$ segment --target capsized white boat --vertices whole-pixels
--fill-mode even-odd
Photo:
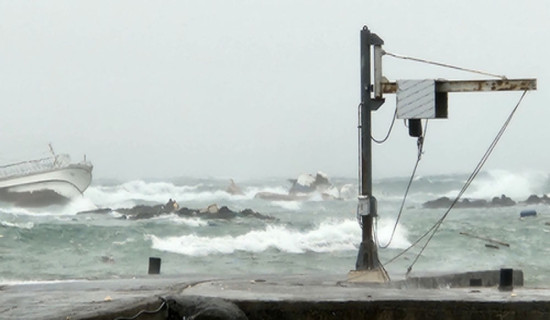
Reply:
[[[0,201],[12,202],[17,205],[30,207],[64,203],[76,196],[81,194],[87,189],[91,182],[92,176],[93,165],[85,159],[81,162],[77,163],[71,163],[69,156],[64,154],[53,154],[53,156],[40,159],[20,162],[8,165],[0,166]]]

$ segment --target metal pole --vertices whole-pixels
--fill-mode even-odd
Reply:
[[[373,36],[378,40],[380,40],[377,36],[370,33],[369,29],[365,26],[361,31],[360,47],[361,61],[361,127],[360,131],[361,159],[360,171],[361,175],[360,201],[358,210],[360,211],[361,216],[362,238],[356,263],[356,270],[372,270],[382,267],[378,259],[377,248],[374,237],[374,219],[377,215],[376,210],[376,201],[372,194],[372,165],[371,142],[371,111],[376,109],[381,105],[380,101],[373,101],[371,98],[371,60],[370,47],[373,42]]]

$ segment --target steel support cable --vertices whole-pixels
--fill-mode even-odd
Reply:
[[[503,75],[499,75],[473,69],[465,68],[448,64],[418,58],[407,56],[391,53],[384,50],[382,53],[389,56],[400,59],[407,60],[429,64],[458,70],[485,75],[498,78],[505,80],[508,78]]]
[[[464,193],[468,188],[482,168],[504,133],[521,103],[527,92],[526,89],[513,109],[487,150],[466,182],[447,210],[443,215],[434,225],[407,248],[384,264],[388,264],[396,260],[415,246],[423,239],[431,233],[431,234],[407,270],[407,274],[409,274],[413,267],[445,219]]]
[[[371,137],[372,141],[378,144],[382,144],[382,143],[386,142],[390,135],[392,131],[397,115],[397,108],[396,108],[391,122],[390,126],[386,135],[383,139],[379,140],[375,139],[371,133]]]
[[[378,246],[382,249],[388,248],[392,241],[394,237],[396,230],[398,224],[402,215],[405,203],[408,196],[409,191],[415,176],[416,176],[416,172],[423,153],[424,141],[425,136],[427,131],[428,119],[426,121],[424,132],[422,136],[418,138],[417,143],[418,148],[418,152],[417,159],[409,180],[406,189],[404,196],[402,200],[400,208],[394,225],[392,231],[390,238],[387,244]],[[380,243],[379,239],[377,243]]]

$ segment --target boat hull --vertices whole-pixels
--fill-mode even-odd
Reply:
[[[48,170],[25,175],[15,176],[0,179],[0,201],[12,202],[20,206],[39,206],[64,203],[74,197],[82,194],[91,183],[92,175],[92,166],[88,164],[72,164],[65,167]]]

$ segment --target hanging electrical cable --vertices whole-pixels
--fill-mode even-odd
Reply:
[[[404,205],[408,196],[409,191],[415,176],[416,176],[416,172],[423,153],[424,142],[427,130],[428,124],[428,120],[426,119],[424,132],[422,136],[417,138],[417,142],[418,152],[416,162],[407,185],[405,193],[403,197],[397,217],[393,227],[392,232],[388,241],[385,245],[378,245],[382,249],[388,248],[392,241],[394,237],[396,230],[398,224],[401,218],[403,211]],[[376,243],[381,243],[378,239]],[[379,229],[376,226],[375,230]]]
[[[504,123],[494,139],[480,160],[460,191],[444,214],[442,216],[431,228],[422,235],[407,248],[397,255],[385,263],[386,265],[394,261],[414,247],[423,239],[429,235],[428,238],[415,258],[407,269],[407,275],[411,272],[413,267],[416,263],[431,240],[436,233],[443,222],[474,180],[486,162],[502,136],[507,128],[521,103],[528,90],[524,91],[519,100]]]
[[[371,133],[371,137],[372,141],[378,144],[382,144],[382,143],[386,142],[390,135],[392,131],[395,121],[395,120],[397,117],[397,108],[396,108],[391,122],[390,126],[386,135],[383,139],[379,140],[375,139]]]

